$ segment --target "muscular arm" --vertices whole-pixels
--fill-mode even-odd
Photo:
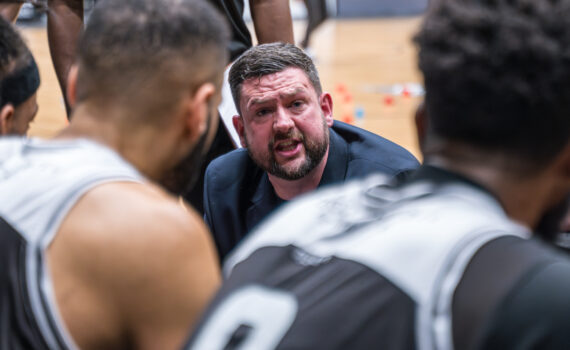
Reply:
[[[68,103],[66,93],[68,72],[75,59],[79,35],[83,27],[83,0],[48,0],[48,38],[50,50],[55,71],[65,100],[68,117],[70,113],[70,107]]]
[[[82,198],[69,214],[48,251],[48,260],[59,311],[74,341],[83,349],[95,349],[99,348],[178,349],[190,332],[196,320],[220,283],[220,277],[212,244],[205,227],[199,217],[160,190],[137,184],[115,183],[96,187]]]
[[[0,5],[0,16],[1,16],[5,19],[11,22],[15,22],[18,16],[20,9],[22,5],[21,3],[3,3],[1,4]]]
[[[282,42],[288,42],[294,44],[292,21],[289,4],[289,0],[250,0],[250,8],[257,38],[259,43]]]

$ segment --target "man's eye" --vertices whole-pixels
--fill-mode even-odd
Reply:
[[[295,101],[290,105],[294,108],[297,108],[302,107],[303,103],[303,101],[297,100],[299,101]]]
[[[261,109],[256,112],[256,116],[264,116],[270,113],[272,111],[269,109],[263,108],[265,109]]]

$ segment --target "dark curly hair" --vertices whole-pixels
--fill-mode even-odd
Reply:
[[[32,59],[33,59],[30,51],[14,26],[0,16],[0,82],[13,72],[29,64]],[[2,105],[4,101],[0,101],[0,105]]]
[[[437,0],[432,3],[419,32],[414,39],[419,47],[419,66],[424,75],[426,90],[426,107],[430,122],[430,132],[444,139],[462,142],[485,150],[503,152],[526,162],[537,168],[549,162],[570,140],[570,0]]]

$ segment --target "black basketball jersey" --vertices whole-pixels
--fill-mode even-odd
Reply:
[[[2,138],[0,142],[0,225],[0,349],[72,349],[76,347],[59,315],[53,292],[53,288],[44,257],[46,250],[56,234],[61,223],[75,203],[86,191],[100,184],[113,181],[143,181],[142,176],[114,152],[98,144],[85,140],[49,141],[19,138]]]
[[[224,15],[228,23],[232,33],[232,37],[229,44],[230,61],[233,61],[246,50],[252,46],[251,36],[243,18],[244,6],[244,0],[207,0],[213,5]]]
[[[491,323],[506,315],[496,310],[503,310],[507,296],[528,300],[529,296],[517,292],[516,286],[524,284],[534,291],[542,289],[533,281],[545,271],[562,266],[548,281],[570,281],[570,265],[567,258],[532,240],[526,228],[508,219],[497,200],[481,188],[437,169],[423,168],[423,174],[402,186],[393,186],[379,176],[322,191],[291,203],[265,223],[229,257],[225,266],[228,277],[188,344],[189,349],[456,349],[492,348],[504,332]],[[569,332],[559,332],[549,325],[540,324],[538,333],[556,339],[557,346],[570,340]],[[560,288],[570,293],[570,283]],[[559,317],[554,324],[565,324]],[[569,306],[559,308],[570,312]]]

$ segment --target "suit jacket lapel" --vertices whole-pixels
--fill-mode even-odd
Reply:
[[[249,232],[261,221],[266,217],[278,206],[285,202],[276,195],[266,173],[264,173],[261,178],[255,191],[251,199],[251,206],[248,208],[246,216],[246,227]]]

